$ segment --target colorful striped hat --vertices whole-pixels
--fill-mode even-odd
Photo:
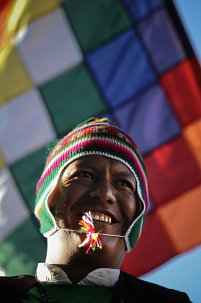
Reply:
[[[146,213],[149,204],[147,178],[146,171],[140,154],[133,140],[113,123],[106,118],[99,119],[97,118],[92,118],[80,124],[62,139],[58,141],[49,154],[47,158],[45,167],[41,177],[37,183],[36,192],[36,199],[35,214],[40,222],[40,232],[46,237],[48,237],[58,229],[55,219],[48,206],[48,199],[56,185],[63,169],[69,164],[77,158],[89,155],[102,155],[120,161],[129,168],[135,177],[137,184],[137,192],[142,204],[142,211],[132,223],[125,235],[126,246],[128,252],[132,249],[140,236],[142,228],[144,225]]]

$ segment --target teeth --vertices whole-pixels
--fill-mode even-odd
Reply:
[[[99,220],[104,222],[105,220],[104,216],[100,216],[99,219]]]
[[[108,223],[111,223],[112,219],[109,217],[104,215],[100,215],[100,216],[96,214],[93,214],[92,212],[92,218],[95,220]]]

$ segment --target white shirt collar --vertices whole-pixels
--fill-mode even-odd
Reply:
[[[103,268],[99,268],[89,273],[85,278],[81,280],[78,284],[85,285],[96,285],[100,286],[113,287],[117,282],[119,277],[120,271],[119,269]],[[54,265],[43,263],[39,263],[37,268],[37,272],[36,272],[38,280],[41,282],[53,283],[64,284],[72,284],[72,283],[65,272],[60,268]]]

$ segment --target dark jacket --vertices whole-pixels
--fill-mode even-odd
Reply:
[[[119,302],[126,303],[167,303],[185,303],[190,302],[189,298],[185,293],[174,290],[168,289],[164,287],[151,283],[141,280],[126,273],[121,272],[119,277],[118,286],[120,291],[119,296]],[[34,277],[27,275],[22,276],[8,277],[0,277],[0,302],[13,303],[20,303],[25,294],[28,290],[36,285],[36,281]]]

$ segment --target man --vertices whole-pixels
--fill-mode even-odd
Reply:
[[[148,208],[148,191],[146,171],[140,154],[131,138],[106,118],[101,119],[93,118],[78,126],[54,146],[49,155],[42,175],[37,185],[35,213],[40,222],[40,231],[47,239],[47,254],[45,263],[39,263],[35,277],[27,276],[1,279],[2,292],[6,302],[126,302],[155,302],[191,302],[186,294],[164,288],[138,279],[120,271],[120,266],[126,252],[132,249],[140,236],[145,220],[145,215]]]

